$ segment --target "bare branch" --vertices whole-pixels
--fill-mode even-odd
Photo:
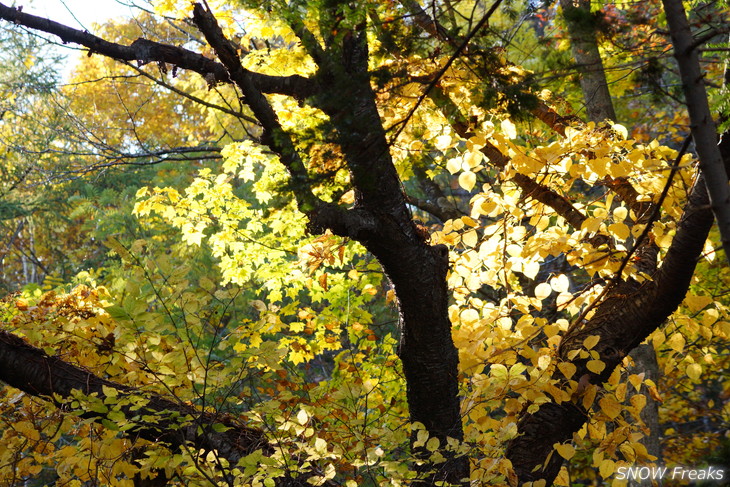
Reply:
[[[19,9],[0,4],[0,18],[29,28],[58,36],[65,43],[75,43],[88,48],[91,53],[97,53],[121,61],[136,61],[140,63],[159,62],[174,65],[182,69],[193,71],[217,83],[230,83],[228,72],[224,66],[202,55],[178,46],[174,46],[140,38],[128,46],[107,41],[88,32],[78,30],[48,19],[25,13]],[[249,73],[250,81],[263,93],[276,93],[303,99],[314,94],[316,87],[314,81],[298,75],[286,76],[271,76],[258,73]]]
[[[226,38],[211,11],[203,7],[200,3],[196,3],[193,12],[193,20],[215,51],[228,73],[228,77],[235,83],[244,95],[244,101],[252,111],[257,120],[261,123],[263,129],[262,142],[279,155],[281,162],[285,165],[291,176],[294,193],[301,211],[306,213],[318,207],[321,202],[312,192],[309,177],[305,166],[299,155],[289,134],[284,131],[272,106],[254,82],[250,72],[242,66],[234,45]]]

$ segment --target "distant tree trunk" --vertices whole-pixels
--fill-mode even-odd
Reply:
[[[594,18],[591,12],[590,0],[560,0],[564,18],[568,27],[572,51],[580,77],[580,83],[586,105],[586,111],[588,119],[597,123],[607,119],[615,121],[616,117],[597,41]]]
[[[660,440],[660,429],[658,409],[658,403],[647,392],[645,387],[638,391],[629,386],[629,391],[627,395],[627,399],[636,394],[643,394],[646,398],[646,403],[640,414],[641,419],[649,430],[649,434],[645,435],[641,440],[650,455],[657,457],[656,464],[662,464],[662,450]],[[630,374],[645,374],[644,380],[650,379],[657,385],[659,377],[659,368],[654,347],[651,343],[644,343],[635,348],[630,354],[635,364],[626,371]],[[649,486],[653,485],[650,479],[644,480],[629,480],[629,486]]]

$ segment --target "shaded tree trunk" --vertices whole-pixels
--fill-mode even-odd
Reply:
[[[414,448],[414,454],[422,459],[423,480],[413,484],[428,486],[443,482],[466,485],[469,477],[468,458],[456,456],[446,449],[447,438],[463,439],[458,392],[458,355],[451,336],[451,324],[447,314],[448,292],[446,277],[448,266],[448,252],[445,246],[430,246],[417,228],[407,207],[400,180],[392,160],[370,81],[367,38],[364,31],[353,31],[344,37],[341,45],[330,45],[326,51],[310,46],[310,53],[319,65],[317,80],[322,89],[307,101],[328,115],[336,133],[336,139],[343,152],[355,192],[355,208],[344,210],[322,202],[301,197],[301,186],[296,189],[298,202],[310,221],[310,232],[320,233],[326,230],[358,241],[377,258],[394,287],[399,306],[401,339],[398,353],[403,364],[410,419],[423,425],[430,436],[438,439],[445,461],[437,465],[428,460],[433,453],[424,447]],[[239,87],[251,98],[254,87],[246,87],[246,76],[210,12],[196,3],[194,20]],[[306,180],[306,174],[291,147],[276,121],[257,115],[266,132],[276,133],[276,138],[266,139],[271,148],[284,157],[292,178]],[[309,36],[296,26],[302,39]]]
[[[693,37],[681,0],[662,0],[674,47],[674,55],[678,64],[691,123],[691,129],[700,161],[700,170],[704,173],[713,213],[717,221],[726,258],[730,263],[730,187],[728,177],[717,142],[718,136],[709,105],[703,74],[699,64],[698,47]]]

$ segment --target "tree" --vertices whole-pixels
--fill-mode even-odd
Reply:
[[[486,482],[554,481],[575,451],[570,440],[606,440],[593,459],[603,477],[611,476],[619,464],[650,460],[628,423],[640,419],[641,399],[622,407],[628,382],[619,383],[621,366],[629,352],[657,330],[683,303],[713,222],[702,176],[694,180],[686,144],[678,151],[654,142],[639,145],[623,126],[562,116],[538,93],[530,73],[504,59],[485,26],[509,21],[509,8],[499,12],[500,3],[425,8],[409,2],[355,5],[339,2],[226,6],[193,5],[190,11],[162,2],[157,13],[193,15],[180,29],[184,43],[143,38],[124,43],[84,32],[0,4],[0,18],[80,45],[155,79],[185,99],[220,106],[239,124],[238,134],[224,124],[221,167],[204,167],[186,189],[140,188],[135,212],[157,230],[166,224],[179,229],[186,245],[167,250],[161,237],[106,243],[121,259],[103,287],[92,280],[68,293],[33,294],[5,300],[10,330],[0,332],[2,381],[26,394],[42,397],[80,419],[73,427],[58,418],[58,436],[26,419],[8,423],[36,444],[58,444],[62,434],[98,438],[102,448],[87,447],[97,467],[107,462],[106,482],[153,477],[163,482],[196,472],[201,482],[294,485],[390,481],[417,485],[467,485],[470,478]],[[398,344],[361,323],[371,318],[362,309],[350,324],[350,302],[365,306],[380,282],[359,276],[370,267],[368,254],[380,264],[398,313]],[[700,329],[727,345],[726,307],[708,296],[692,294],[685,305],[704,316]],[[301,260],[314,280],[270,271],[293,257],[282,243],[297,242],[304,227],[317,237],[305,246]],[[175,144],[177,139],[135,128],[130,137],[108,132],[109,148],[144,147],[148,137]],[[16,434],[6,452],[22,475],[38,474],[39,465]],[[203,243],[220,265],[211,278],[184,264]],[[248,295],[255,312],[241,319],[240,288],[253,282],[265,287],[265,301]],[[299,372],[317,356],[330,361],[320,381]],[[548,125],[555,135],[522,136],[533,116]],[[680,364],[689,377],[697,380],[704,368],[691,357]],[[128,116],[136,128],[157,114],[141,107]],[[208,410],[238,397],[236,417]],[[674,332],[666,343],[677,353],[685,351],[685,335]],[[236,16],[246,12],[246,32],[234,42]],[[627,379],[635,389],[656,387],[635,374]],[[55,453],[81,479],[67,449]],[[26,410],[52,407],[21,396]],[[171,31],[151,22],[151,35],[169,36]],[[202,75],[174,82],[178,69]],[[107,105],[119,117],[131,104]],[[60,346],[77,364],[53,355]],[[335,263],[362,263],[337,273]],[[384,423],[380,430],[366,419],[370,414]],[[397,426],[407,404],[408,426]],[[651,339],[660,345],[667,336],[660,331]],[[127,63],[156,65],[147,72]],[[129,88],[130,98],[146,92]]]

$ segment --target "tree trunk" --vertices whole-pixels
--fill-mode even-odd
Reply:
[[[705,175],[712,208],[720,231],[722,243],[728,262],[730,262],[730,186],[717,141],[718,137],[710,109],[703,76],[699,63],[697,48],[681,0],[662,0],[674,47],[674,55],[678,63],[691,123],[691,129],[700,162],[700,169]]]
[[[580,77],[580,83],[586,105],[586,111],[588,119],[597,123],[606,120],[616,121],[616,117],[596,37],[595,20],[591,12],[591,0],[560,0],[564,18],[568,27],[572,51]]]
[[[631,385],[627,397],[627,402],[633,395],[642,394],[646,397],[646,403],[640,414],[641,418],[649,432],[640,441],[646,448],[648,453],[656,457],[655,463],[662,464],[662,450],[659,438],[660,428],[657,402],[647,393],[646,388],[637,392]],[[630,354],[634,362],[633,366],[627,369],[627,374],[645,374],[645,380],[650,379],[657,385],[660,374],[654,346],[650,343],[643,343],[634,349]],[[629,480],[629,486],[651,486],[653,482],[649,479],[643,480]]]
[[[367,65],[363,63],[360,70],[353,70],[346,75],[334,74],[329,80],[329,91],[320,106],[330,117],[337,130],[339,144],[345,154],[356,191],[356,208],[371,215],[375,222],[371,230],[354,235],[378,260],[393,285],[398,302],[401,335],[398,353],[401,360],[406,381],[410,421],[423,424],[430,437],[439,439],[440,451],[447,460],[439,465],[427,460],[433,453],[422,446],[414,449],[415,455],[425,462],[419,469],[423,474],[423,480],[412,485],[432,486],[444,481],[452,485],[468,485],[469,466],[467,457],[457,457],[446,449],[448,438],[463,440],[463,431],[458,392],[458,353],[453,343],[448,312],[448,290],[446,277],[449,265],[447,248],[443,245],[431,246],[417,229],[408,209],[401,184],[391,158],[389,146],[381,123],[367,71]]]

